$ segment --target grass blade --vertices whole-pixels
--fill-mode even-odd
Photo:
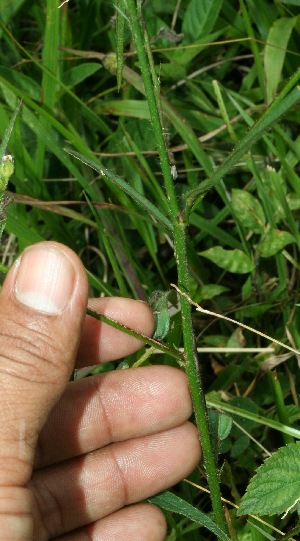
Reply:
[[[212,187],[218,183],[247,151],[251,148],[258,139],[263,136],[270,127],[276,122],[290,109],[300,100],[300,88],[296,87],[280,102],[276,99],[276,108],[273,103],[248,132],[242,140],[237,144],[235,149],[230,155],[210,177],[203,182],[196,188],[187,192],[185,197],[189,204],[192,204],[198,196],[204,194]]]
[[[239,408],[228,403],[213,399],[210,399],[208,394],[207,403],[209,407],[215,408],[221,411],[234,414],[245,418],[273,429],[277,431],[291,436],[297,439],[300,439],[300,430],[294,428],[290,426],[285,425],[270,418],[266,417],[266,415],[258,415],[252,412]]]
[[[20,109],[21,105],[22,102],[20,101],[14,113],[4,134],[1,145],[0,146],[0,163],[2,163],[2,159],[5,153],[10,137],[12,131],[16,120],[16,118]]]
[[[117,85],[119,92],[122,84],[123,60],[123,49],[124,35],[125,19],[125,15],[122,10],[123,6],[122,0],[117,0],[116,9],[116,38],[117,68]]]

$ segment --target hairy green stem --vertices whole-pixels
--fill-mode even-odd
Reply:
[[[145,49],[145,38],[143,34],[147,31],[143,28],[141,18],[138,14],[135,0],[126,0],[130,21],[133,39],[135,44],[139,60],[141,72],[148,104],[152,124],[161,165],[169,206],[169,212],[173,218],[177,216],[178,212],[178,205],[175,193],[169,158],[166,146],[159,113],[160,105],[157,98],[157,94],[154,89],[158,84],[157,79],[153,82],[155,75],[151,69]]]
[[[161,119],[160,97],[158,91],[158,82],[152,63],[147,56],[146,51],[148,44],[148,55],[151,56],[151,52],[143,23],[141,14],[137,12],[136,0],[126,0],[133,37],[135,43],[144,85],[157,146],[160,158],[165,187],[170,210],[170,215],[174,228],[174,244],[177,267],[179,288],[189,295],[189,280],[186,241],[186,228],[187,224],[183,219],[183,214],[179,210],[174,187],[174,183],[171,173],[170,165]],[[217,525],[226,533],[227,527],[221,497],[217,466],[214,455],[210,433],[204,392],[199,373],[194,341],[190,302],[185,296],[181,294],[181,307],[185,360],[184,364],[189,383],[194,409],[196,422],[202,446],[204,462],[210,491],[213,510]]]
[[[186,360],[185,369],[188,379],[194,410],[196,423],[201,441],[203,456],[214,514],[217,525],[226,533],[227,527],[221,497],[218,472],[212,445],[204,391],[199,370],[196,350],[195,346],[191,312],[191,305],[189,301],[185,296],[181,295],[181,308],[184,348]],[[175,253],[178,272],[178,280],[179,288],[188,294],[188,268],[186,252],[186,224],[179,221],[175,227],[174,232]]]
[[[120,330],[152,347],[154,350],[158,350],[174,358],[181,364],[183,363],[183,358],[182,354],[177,350],[171,348],[165,344],[159,341],[137,332],[122,324],[117,321],[102,314],[100,314],[89,308],[88,307],[86,313],[90,316],[119,330]]]

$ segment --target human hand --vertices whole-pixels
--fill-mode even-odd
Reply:
[[[0,541],[110,541],[161,541],[166,535],[165,519],[161,511],[153,505],[143,503],[132,505],[178,482],[196,466],[200,452],[196,428],[186,421],[191,413],[191,403],[185,376],[181,371],[165,366],[114,371],[69,383],[75,360],[77,368],[122,357],[138,349],[141,344],[136,340],[86,315],[88,288],[86,273],[79,259],[71,250],[55,242],[43,242],[26,249],[8,273],[0,294],[0,396],[1,404],[0,427]],[[153,331],[153,319],[150,309],[143,303],[127,299],[108,298],[91,300],[89,306],[149,336]]]

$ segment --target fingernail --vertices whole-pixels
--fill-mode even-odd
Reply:
[[[75,276],[75,271],[70,261],[67,257],[61,250],[43,245],[36,245],[28,248],[24,251],[21,257],[15,285],[15,295],[19,302],[35,310],[49,314],[57,315],[65,309],[69,301],[73,291]]]

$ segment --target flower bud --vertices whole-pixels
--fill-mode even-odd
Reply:
[[[2,159],[2,161],[0,165],[0,191],[2,192],[6,189],[9,179],[14,172],[14,160],[12,156],[10,155],[4,155]]]
[[[112,74],[115,75],[117,72],[117,58],[115,53],[113,52],[109,52],[111,53],[106,54],[102,61],[105,68],[106,69]]]

